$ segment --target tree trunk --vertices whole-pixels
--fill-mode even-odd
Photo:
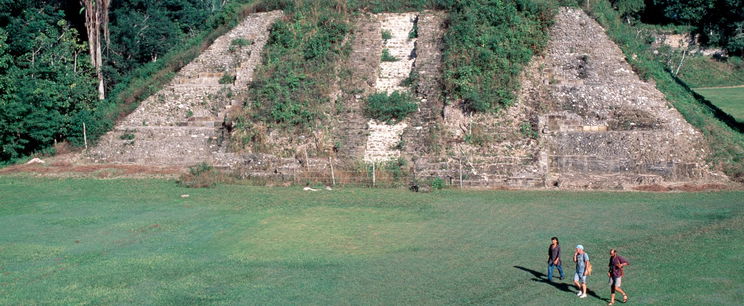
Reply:
[[[88,35],[89,49],[91,57],[91,61],[96,70],[96,72],[99,82],[98,88],[99,94],[99,99],[104,99],[105,95],[102,68],[102,58],[100,32],[103,24],[105,40],[108,40],[108,8],[109,0],[81,0],[81,4],[84,8],[86,29]]]
[[[106,50],[108,50],[110,46],[110,34],[108,25],[109,21],[109,17],[108,14],[109,10],[110,0],[101,0],[102,23],[104,39],[106,43]]]

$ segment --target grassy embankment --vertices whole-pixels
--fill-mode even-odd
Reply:
[[[0,288],[0,304],[89,303],[166,304],[217,303],[226,304],[437,304],[460,303],[495,304],[597,304],[610,295],[604,273],[608,249],[615,246],[632,263],[623,282],[633,304],[738,304],[744,297],[744,276],[739,272],[744,244],[744,192],[695,193],[631,193],[503,191],[464,192],[449,190],[424,195],[395,189],[343,189],[313,193],[294,189],[221,185],[211,189],[186,189],[164,180],[109,180],[0,177]],[[596,268],[588,283],[595,295],[579,301],[566,280],[552,284],[544,281],[546,244],[553,234],[561,238],[565,268],[570,278],[572,247],[578,243],[585,245]]]
[[[704,97],[716,106],[737,120],[740,124],[744,124],[744,63],[741,58],[735,57],[731,57],[724,61],[720,61],[706,57],[700,56],[696,56],[691,58],[685,62],[680,70],[679,77],[690,87],[696,92]]]

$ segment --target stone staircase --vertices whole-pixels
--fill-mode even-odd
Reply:
[[[260,60],[260,53],[268,38],[269,30],[274,21],[284,15],[279,11],[251,14],[237,26],[224,35],[218,38],[194,60],[181,69],[170,83],[161,90],[144,100],[136,110],[120,121],[114,129],[102,137],[97,146],[88,151],[88,158],[95,162],[114,163],[128,163],[162,165],[191,165],[204,161],[209,162],[213,160],[213,153],[218,151],[223,138],[222,123],[227,110],[237,102],[232,97],[240,91],[246,90],[248,84],[252,79],[253,71]]]
[[[338,158],[356,161],[362,159],[366,150],[366,144],[368,133],[367,119],[364,113],[364,106],[366,102],[366,97],[375,93],[375,81],[377,77],[380,60],[380,52],[382,44],[380,24],[374,15],[361,16],[355,23],[352,32],[352,51],[344,65],[351,73],[351,77],[339,79],[342,95],[337,103],[343,105],[344,111],[341,115],[336,117],[338,128],[335,133],[339,136],[339,143],[343,149],[336,152]]]
[[[383,41],[382,50],[386,50],[390,56],[394,57],[397,61],[381,61],[375,87],[375,91],[389,94],[395,91],[404,92],[410,91],[407,87],[401,86],[401,82],[409,76],[415,62],[415,48],[416,38],[409,38],[409,34],[414,28],[418,13],[387,13],[377,15],[381,25],[381,33],[390,33],[392,37]],[[400,148],[401,136],[408,125],[405,120],[394,124],[389,124],[370,119],[367,124],[369,134],[364,155],[364,162],[379,162],[398,158],[400,154]]]

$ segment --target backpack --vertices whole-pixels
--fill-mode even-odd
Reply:
[[[586,260],[586,254],[583,254],[584,258],[584,260],[586,263],[586,268],[585,266],[586,271],[586,275],[588,276],[592,274],[592,266],[591,262],[587,261]]]

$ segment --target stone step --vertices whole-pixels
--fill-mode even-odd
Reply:
[[[696,144],[693,138],[677,137],[674,132],[661,130],[662,131],[618,131],[596,132],[562,132],[551,135],[542,135],[547,147],[548,153],[552,155],[583,155],[602,156],[610,158],[623,158],[635,160],[686,160],[695,159],[702,151],[700,144]]]
[[[100,143],[88,153],[89,157],[97,162],[110,162],[167,165],[190,165],[209,160],[211,152],[218,148],[219,136],[215,128],[206,127],[140,126],[117,126],[116,128],[100,139]]]
[[[612,174],[655,175],[667,180],[686,180],[707,177],[707,171],[697,163],[683,162],[676,162],[669,160],[641,161],[634,159],[619,159],[605,158],[594,156],[585,155],[583,156],[549,156],[548,161],[548,171],[551,173],[580,173],[589,175]]]
[[[416,39],[408,39],[408,34],[413,28],[417,13],[397,13],[377,14],[380,21],[381,31],[390,33],[392,37],[384,42],[382,48],[387,50],[390,55],[396,57],[398,61],[390,62],[382,61],[379,65],[379,72],[375,85],[375,91],[390,93],[394,91],[406,92],[410,89],[399,86],[401,82],[410,75],[415,59],[408,59],[414,51]],[[372,120],[368,122],[369,135],[367,139],[364,160],[368,162],[377,162],[399,158],[400,150],[396,147],[400,143],[403,132],[407,126],[406,122],[393,125],[379,123]]]

